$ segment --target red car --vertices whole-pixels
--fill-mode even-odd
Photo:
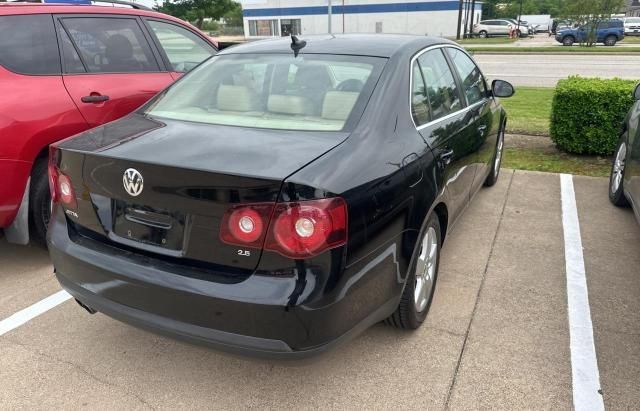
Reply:
[[[182,74],[217,52],[215,45],[210,39],[188,24],[176,18],[136,6],[130,8],[84,5],[0,4],[0,227],[10,242],[27,244],[30,232],[43,240],[50,212],[47,166],[49,144],[124,116],[140,106]]]

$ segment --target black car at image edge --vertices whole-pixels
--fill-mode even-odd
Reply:
[[[54,203],[47,241],[59,283],[90,313],[99,312],[134,325],[238,353],[293,358],[318,353],[382,320],[400,328],[415,329],[424,321],[433,297],[442,242],[476,192],[484,185],[492,186],[498,178],[507,116],[496,97],[509,97],[514,91],[510,84],[496,79],[490,87],[470,56],[452,41],[426,37],[382,35],[341,35],[259,41],[227,49],[199,66],[131,115],[52,146],[49,169]]]
[[[640,84],[638,84],[634,91],[634,103],[623,122],[622,131],[614,157],[609,182],[609,197],[611,202],[615,205],[623,207],[631,206],[635,214],[636,219],[640,224]]]

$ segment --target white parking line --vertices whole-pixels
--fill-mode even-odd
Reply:
[[[0,322],[0,336],[26,323],[36,317],[64,302],[73,297],[64,290],[58,292],[24,309],[1,321]]]
[[[599,391],[600,387],[599,373],[595,348],[590,310],[581,236],[572,175],[561,174],[561,191],[566,270],[571,361],[572,371],[573,403],[576,411],[591,410],[604,410],[603,398]]]

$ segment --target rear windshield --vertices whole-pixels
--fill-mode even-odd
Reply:
[[[379,76],[386,59],[372,57],[333,55],[301,55],[295,57],[291,54],[234,54],[215,56],[185,76],[158,98],[145,113],[155,117],[222,125],[289,130],[338,131],[350,128],[359,118]]]
[[[640,18],[626,18],[625,21],[625,23],[630,23],[635,24],[640,23]]]

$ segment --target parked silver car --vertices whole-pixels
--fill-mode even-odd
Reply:
[[[494,20],[487,20],[481,21],[473,26],[473,34],[481,38],[485,38],[493,36],[508,36],[514,25],[506,20],[496,19]]]

